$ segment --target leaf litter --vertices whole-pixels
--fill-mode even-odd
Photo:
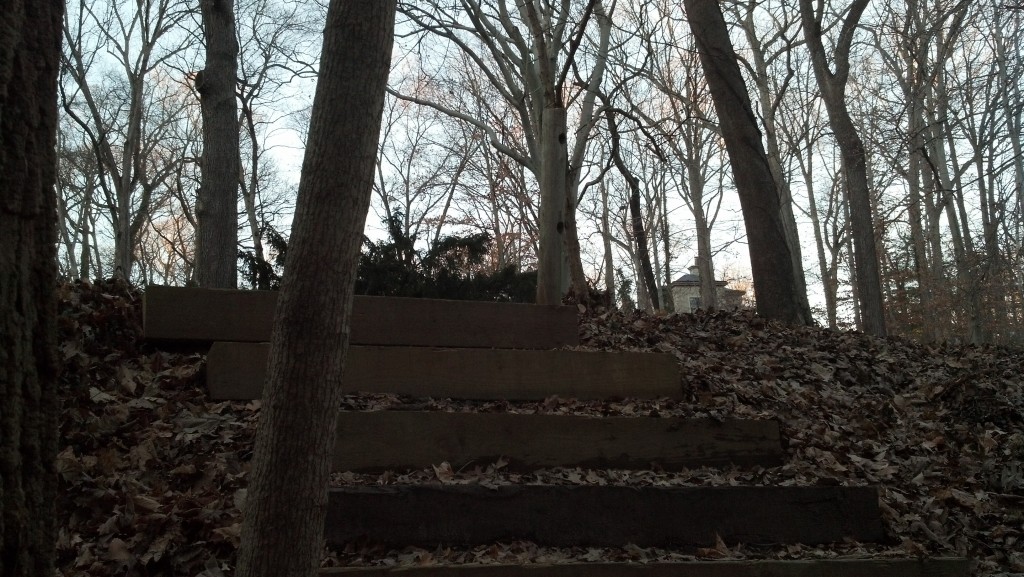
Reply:
[[[704,559],[818,559],[836,557],[970,556],[973,576],[1024,572],[1024,350],[923,343],[808,327],[786,327],[744,311],[669,315],[598,311],[580,315],[581,350],[661,352],[674,355],[680,364],[683,399],[581,401],[554,397],[539,402],[465,401],[376,394],[347,395],[344,410],[429,410],[613,416],[777,419],[786,445],[786,461],[778,467],[719,468],[703,467],[680,471],[556,468],[525,472],[509,471],[507,461],[465,464],[437,463],[423,469],[362,474],[341,471],[331,476],[334,485],[435,483],[492,485],[525,484],[661,486],[726,485],[878,485],[881,509],[890,540],[884,544],[841,543],[825,546],[786,545],[767,547],[717,541],[712,547],[686,551],[625,545],[617,548],[552,548],[521,540],[479,546],[390,549],[377,543],[355,542],[325,553],[323,565],[408,566],[471,563],[647,562]],[[205,359],[201,352],[161,349],[142,340],[140,292],[122,282],[70,283],[60,286],[60,352],[63,358],[61,444],[56,464],[62,491],[58,500],[58,567],[61,575],[191,575],[210,577],[231,574],[240,535],[241,512],[260,402],[211,402],[202,384]]]

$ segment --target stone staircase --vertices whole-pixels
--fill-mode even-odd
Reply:
[[[681,550],[714,547],[719,538],[726,543],[819,545],[847,541],[880,542],[886,539],[875,487],[861,487],[505,485],[424,484],[332,487],[325,535],[336,547],[360,539],[396,546],[475,545],[522,539],[549,546],[611,546],[668,547]],[[578,344],[576,312],[570,307],[375,297],[356,297],[345,385],[349,391],[474,400],[541,400],[553,396],[581,399],[682,397],[679,370],[673,356],[650,353],[584,352],[558,349]],[[703,466],[773,466],[784,460],[778,424],[773,421],[446,412],[402,411],[342,412],[334,457],[334,470],[364,472],[426,468],[446,461],[456,470],[467,464],[506,461],[510,470],[526,471],[554,467],[678,470]],[[146,338],[167,342],[211,343],[207,359],[208,386],[212,399],[258,399],[263,385],[276,293],[150,286],[143,297]],[[321,574],[498,577],[526,575],[536,577],[686,576],[701,577],[964,577],[970,573],[967,559],[885,559],[738,561],[431,566],[394,568],[331,568]]]

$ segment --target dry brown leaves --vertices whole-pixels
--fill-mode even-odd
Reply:
[[[976,559],[974,574],[1024,573],[1024,352],[1010,349],[921,345],[810,328],[786,328],[745,313],[658,316],[608,313],[581,318],[581,349],[655,351],[676,355],[681,368],[686,401],[620,399],[589,403],[553,397],[541,403],[469,402],[376,395],[349,395],[346,410],[408,409],[458,411],[501,411],[561,414],[778,418],[788,445],[789,460],[781,467],[748,469],[696,469],[683,472],[553,469],[524,474],[505,471],[504,462],[473,464],[457,470],[446,462],[416,471],[388,471],[377,475],[335,474],[336,484],[463,483],[623,484],[628,485],[876,485],[881,488],[882,510],[893,541],[888,545],[840,544],[827,547],[784,546],[766,549],[725,542],[696,552],[645,548],[550,548],[527,542],[497,543],[479,547],[387,550],[369,542],[326,553],[325,564],[421,565],[443,563],[521,563],[583,561],[642,561],[735,558],[818,558],[842,555],[875,556],[964,555]],[[63,487],[59,501],[59,567],[62,575],[197,575],[212,577],[231,573],[239,535],[240,511],[258,403],[210,403],[202,387],[202,355],[159,350],[141,341],[139,293],[120,283],[64,285],[61,289],[61,349],[65,362],[61,448],[57,465]]]

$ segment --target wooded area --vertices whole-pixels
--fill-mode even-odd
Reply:
[[[702,279],[742,280],[747,261],[753,272],[752,303],[773,318],[803,318],[774,310],[784,302],[799,313],[810,299],[818,323],[931,340],[1018,343],[1024,312],[1024,157],[1021,144],[1022,12],[995,0],[888,0],[872,3],[727,2],[720,7],[745,85],[726,80],[749,101],[748,112],[730,112],[724,120],[747,119],[765,159],[726,161],[729,123],[721,122],[713,84],[722,61],[693,36],[681,2],[532,2],[513,5],[504,0],[400,3],[393,59],[376,166],[370,236],[377,243],[379,219],[410,244],[395,247],[395,260],[408,270],[433,266],[416,256],[457,236],[484,234],[491,240],[484,259],[463,266],[468,276],[537,268],[544,237],[555,261],[542,290],[584,294],[589,283],[621,306],[670,307],[666,288],[694,262]],[[215,87],[214,63],[232,51],[219,2],[204,2],[203,22],[185,0],[165,0],[139,5],[86,0],[71,9],[64,23],[59,154],[60,272],[66,278],[125,277],[140,283],[200,283],[196,229],[212,202],[196,203],[207,172],[234,171],[203,148],[200,97]],[[237,178],[240,283],[265,289],[286,255],[296,176],[287,150],[304,144],[324,6],[281,0],[239,0],[235,5],[241,170]],[[743,180],[754,165],[776,193],[743,200]],[[705,309],[717,306],[712,282],[699,298]],[[545,217],[557,225],[545,236]]]
[[[240,577],[313,576],[323,565],[397,562],[390,548],[411,547],[413,563],[551,559],[543,546],[574,562],[761,556],[788,558],[831,552],[946,559],[928,567],[944,574],[1020,569],[1021,358],[1016,349],[975,344],[1019,343],[1022,186],[1016,38],[1020,6],[954,4],[879,6],[860,0],[838,7],[802,0],[798,7],[685,1],[686,14],[667,2],[520,2],[399,4],[396,0],[330,0],[321,38],[304,3],[268,0],[251,5],[299,23],[285,50],[232,0],[203,0],[197,8],[174,0],[129,5],[83,0],[64,16],[62,3],[5,2],[0,42],[0,181],[9,193],[0,212],[3,339],[0,573],[166,574],[233,571]],[[274,309],[268,342],[218,343],[232,375],[258,364],[242,403],[210,402],[197,377],[217,356],[181,352],[210,337],[177,336],[177,353],[141,341],[137,281],[281,290],[251,294]],[[437,331],[489,332],[486,314],[513,326],[513,307],[532,307],[560,324],[575,310],[585,350],[437,349]],[[834,215],[831,285],[821,278],[829,327],[856,326],[862,333],[811,328],[800,229],[814,230],[819,266],[825,268],[815,164],[830,174]],[[300,116],[303,163],[293,207],[267,205],[262,174],[291,114]],[[714,259],[745,242],[752,266],[752,312],[716,310]],[[781,141],[785,95],[807,71],[805,94],[821,105],[815,128]],[[686,244],[669,215],[686,205],[698,238],[691,275],[672,281],[673,260]],[[393,440],[361,462],[345,428],[365,418]],[[363,300],[365,336],[418,346],[347,348],[356,318],[355,291],[391,295]],[[744,232],[712,229],[733,188],[740,200]],[[541,306],[396,299],[392,295],[522,301],[530,283]],[[666,315],[670,287],[684,280],[691,289],[689,315]],[[388,390],[346,395],[347,370],[358,380],[382,375]],[[675,145],[686,125],[705,137],[706,161]],[[257,78],[246,81],[244,27],[257,36]],[[412,379],[403,363],[427,368],[429,390],[394,391]],[[389,239],[363,234],[374,195]],[[311,107],[273,108],[302,94],[301,82],[316,77]],[[423,137],[390,161],[382,144],[412,134]],[[352,470],[441,463],[371,476],[333,469],[339,461]],[[475,394],[489,374],[501,374],[500,397]],[[267,330],[269,314],[250,323],[234,308],[234,328]],[[429,445],[391,449],[413,427]],[[778,31],[785,48],[771,55],[761,25]],[[675,83],[685,52],[701,71]],[[474,310],[453,326],[437,320],[459,307]],[[806,566],[768,564],[763,568],[798,575]],[[805,176],[802,190],[793,186],[794,156]],[[302,37],[322,39],[320,51],[306,49]],[[796,218],[803,192],[810,222]],[[403,120],[427,111],[422,127]],[[782,433],[787,459],[775,464]],[[966,106],[981,92],[989,105]]]

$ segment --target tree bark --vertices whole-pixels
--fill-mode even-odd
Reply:
[[[808,144],[806,160],[800,147],[793,150],[800,167],[808,198],[809,216],[811,220],[815,241],[816,252],[824,295],[828,328],[837,330],[837,287],[832,278],[831,267],[825,253],[825,244],[822,232],[822,224],[817,206],[813,174],[813,163],[814,151]]]
[[[203,123],[202,181],[198,194],[196,212],[197,221],[196,242],[196,279],[200,287],[215,288],[236,288],[237,284],[238,198],[240,166],[238,108],[235,90],[239,47],[236,39],[233,0],[201,0],[200,4],[206,45],[206,67],[196,75],[196,87],[199,93]]]
[[[537,304],[549,305],[560,304],[562,296],[563,256],[565,227],[567,150],[566,133],[566,110],[562,108],[544,108],[540,139],[542,152],[540,178],[541,200],[539,223],[540,249],[538,257]]]
[[[773,98],[769,89],[769,74],[764,47],[758,37],[754,22],[754,11],[752,5],[741,23],[748,41],[756,74],[754,79],[757,90],[759,107],[764,128],[767,159],[780,197],[781,218],[790,248],[794,274],[804,316],[810,319],[812,315],[806,292],[806,283],[803,265],[802,249],[799,240],[799,233],[793,209],[792,193],[784,172],[778,136],[778,125],[776,117],[776,108],[786,92],[784,85]],[[791,51],[796,48],[791,45],[786,48]]]
[[[685,0],[684,4],[719,119],[739,195],[748,238],[753,280],[758,314],[790,324],[808,324],[813,321],[805,315],[801,302],[807,299],[800,296],[793,264],[792,252],[781,217],[781,201],[767,159],[750,101],[729,36],[728,29],[718,3],[705,0]]]
[[[855,31],[862,15],[870,0],[853,0],[849,13],[844,21],[834,54],[836,72],[829,70],[823,43],[820,16],[815,13],[811,0],[800,0],[801,19],[815,75],[843,161],[849,199],[857,285],[864,331],[875,336],[887,336],[881,278],[871,207],[871,195],[867,179],[866,157],[863,143],[849,114],[845,99],[845,90],[849,72],[849,55]]]
[[[651,307],[655,309],[661,308],[655,274],[651,262],[647,233],[641,209],[639,180],[627,167],[621,157],[620,138],[612,109],[606,109],[606,116],[611,137],[611,156],[616,166],[628,184],[630,192],[628,203],[630,216],[630,225],[636,248],[636,257],[639,268],[641,284],[637,289],[644,288]],[[640,295],[638,290],[638,299],[643,300]]]
[[[300,183],[285,275],[276,313],[267,380],[256,440],[236,575],[243,577],[314,577],[322,554],[330,465],[343,384],[342,374],[347,347],[357,261],[372,190],[373,178],[394,30],[395,0],[332,0],[327,15],[320,70]]]
[[[604,278],[606,297],[606,302],[610,308],[617,308],[616,301],[616,288],[614,272],[614,262],[612,249],[608,191],[607,184],[602,180],[599,185],[601,196],[601,207],[602,209],[600,221],[603,252]]]
[[[59,369],[56,340],[56,166],[57,82],[64,2],[56,0],[0,0],[3,22],[0,26],[0,192],[0,318],[0,575],[7,577],[34,577],[54,574],[56,530],[54,504],[57,492],[56,458],[59,404],[57,388]]]
[[[711,224],[704,208],[704,199],[706,184],[703,168],[691,159],[685,162],[689,189],[689,195],[691,199],[690,206],[694,220],[697,248],[696,265],[698,269],[700,280],[700,288],[701,308],[708,311],[717,310],[719,306],[717,292],[715,284],[711,237]]]

